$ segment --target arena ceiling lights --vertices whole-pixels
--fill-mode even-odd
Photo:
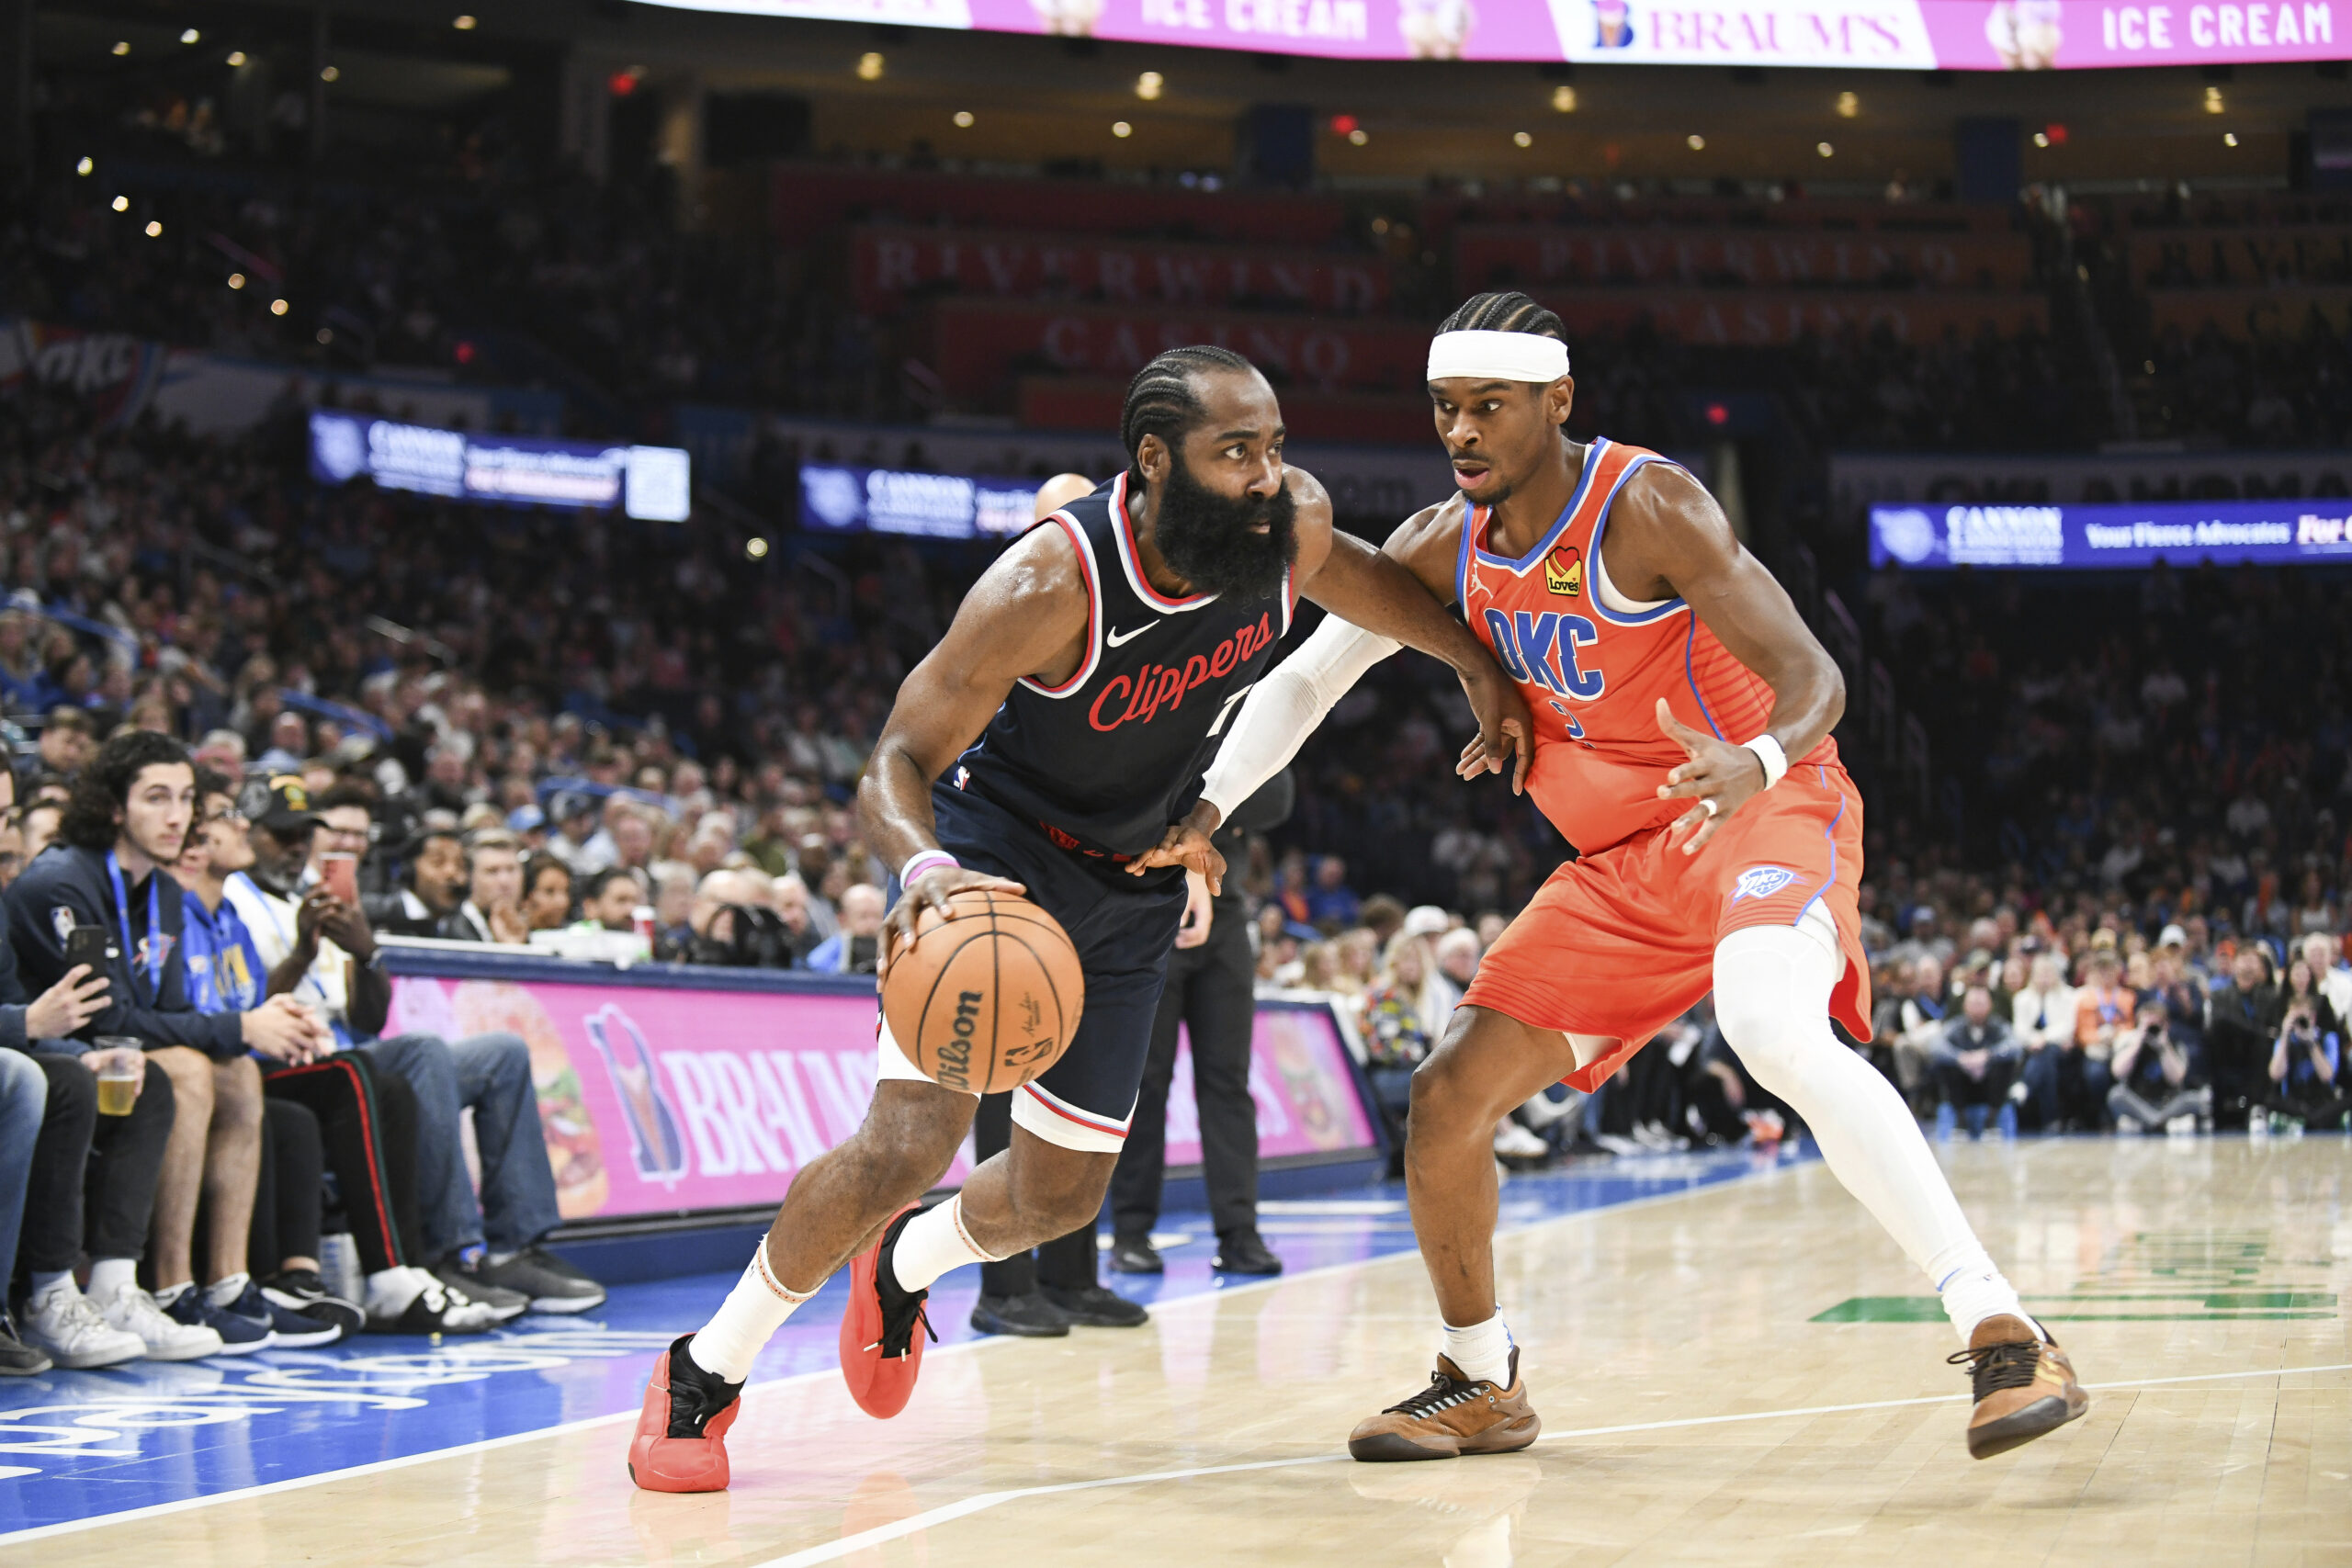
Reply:
[[[2335,60],[2352,52],[2352,0],[2162,0],[2131,5],[2100,0],[647,0],[675,8],[784,17],[1068,36],[1353,59],[1454,59],[1767,66],[1999,71]]]

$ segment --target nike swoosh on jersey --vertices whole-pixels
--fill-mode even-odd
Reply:
[[[1157,619],[1143,626],[1124,633],[1113,628],[1107,632],[1105,639],[1107,647],[1114,649],[1121,647],[1159,625],[1160,620]]]

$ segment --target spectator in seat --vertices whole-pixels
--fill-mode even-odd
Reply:
[[[458,913],[466,897],[469,880],[464,840],[455,829],[428,828],[414,846],[406,886],[398,892],[395,905],[379,923],[387,934],[428,937],[442,934],[444,922]]]
[[[1390,940],[1365,1000],[1360,1026],[1365,1052],[1367,1074],[1376,1102],[1389,1123],[1392,1148],[1401,1151],[1410,1100],[1410,1077],[1434,1046],[1443,1021],[1430,1019],[1431,967],[1429,938],[1405,928]]]
[[[519,841],[503,829],[478,832],[463,846],[468,867],[468,893],[457,909],[441,921],[436,933],[450,940],[523,946],[528,940],[528,924],[522,909],[522,860]]]
[[[1942,1043],[1948,1012],[1943,964],[1932,952],[1920,952],[1910,967],[1908,993],[1904,997],[1897,1013],[1898,1030],[1892,1044],[1899,1086],[1916,1108],[1933,1097],[1932,1062]],[[1923,922],[1915,918],[1915,929]]]
[[[623,933],[634,930],[634,909],[645,901],[645,891],[630,870],[617,865],[608,865],[590,875],[581,894],[581,925]]]
[[[2206,1026],[2208,1066],[2212,1081],[2214,1126],[2236,1130],[2246,1126],[2250,1117],[2262,1116],[2275,1085],[2268,1073],[2277,1036],[2272,1014],[2276,995],[2271,984],[2268,952],[2258,942],[2247,942],[2232,954],[2229,983],[2216,987],[2209,998]]]
[[[842,974],[876,972],[878,966],[878,935],[887,911],[881,889],[862,882],[844,890],[840,900],[840,931],[810,950],[807,964],[812,970]]]
[[[550,851],[535,852],[523,863],[521,904],[527,931],[552,931],[571,923],[572,874],[570,865]]]
[[[292,1295],[279,1284],[289,1272],[318,1279],[323,1159],[318,1119],[308,1107],[286,1098],[263,1098],[253,1190],[243,1201],[247,1220],[238,1224],[237,1194],[221,1192],[216,1175],[220,1140],[207,1153],[206,1190],[210,1269],[205,1292],[215,1309],[263,1329],[275,1348],[304,1348],[332,1343],[363,1325],[360,1307],[320,1291],[310,1296]],[[253,863],[249,833],[230,779],[209,769],[198,769],[196,825],[173,872],[183,888],[186,914],[182,952],[191,1004],[201,1013],[248,1011],[263,1002],[267,974],[251,935],[226,899],[226,879]],[[168,1278],[161,1237],[165,1215],[158,1213],[157,1280]],[[258,1256],[270,1273],[267,1283],[250,1277],[248,1260]],[[257,1255],[250,1245],[258,1235],[268,1246]],[[170,1312],[175,1304],[159,1287],[158,1298]],[[238,1066],[254,1068],[258,1058],[248,1055]],[[277,1247],[281,1236],[294,1243],[289,1250]],[[262,1094],[258,1070],[252,1092]]]
[[[2018,1133],[2016,1105],[2011,1094],[2025,1053],[2013,1037],[2009,1022],[1996,1011],[1989,982],[1981,970],[1971,976],[1963,995],[1960,1016],[1948,1021],[1930,1065],[1938,1097],[1937,1127],[1939,1137],[1949,1137],[1958,1122],[1964,1122],[1972,1138],[1981,1138],[1988,1122],[1997,1115],[2001,1135],[2013,1138]]]
[[[247,750],[243,737],[232,729],[220,728],[208,731],[191,754],[192,760],[199,769],[208,769],[232,780],[242,779],[246,768]]]
[[[1439,974],[1447,989],[1448,1017],[1475,976],[1481,959],[1480,942],[1476,931],[1465,926],[1446,931],[1434,939],[1434,951]]]
[[[86,926],[116,933],[104,1009],[83,1025],[85,1035],[136,1037],[148,1053],[144,1080],[128,1118],[106,1118],[90,1156],[95,1166],[89,1297],[108,1326],[136,1335],[153,1359],[187,1359],[220,1352],[224,1340],[200,1292],[170,1314],[134,1278],[154,1222],[158,1276],[166,1287],[184,1283],[196,1195],[204,1183],[206,1145],[215,1129],[216,1089],[252,1049],[277,1057],[306,1055],[324,1042],[319,1021],[291,999],[271,1000],[244,1012],[207,1017],[189,1006],[183,953],[185,900],[166,867],[179,856],[195,814],[196,777],[184,745],[157,732],[132,730],[108,740],[77,779],[56,850],[28,867],[8,892],[9,942],[28,986],[48,990],[67,974],[66,942],[73,930]],[[45,1348],[87,1325],[66,1295],[83,1217],[78,1195],[53,1228],[43,1213],[40,1245],[28,1247],[27,1266],[37,1272],[26,1326]],[[217,1128],[224,1142],[220,1190],[250,1205],[250,1166],[257,1157],[257,1113],[247,1122],[233,1114]],[[184,1084],[193,1103],[184,1112],[176,1100]],[[241,1206],[233,1222],[242,1231],[248,1214]]]
[[[789,873],[772,878],[769,900],[786,939],[793,965],[805,964],[820,940],[815,929],[810,910],[808,887],[797,874]]]
[[[2137,998],[2120,983],[2124,964],[2113,947],[2095,948],[2088,964],[2088,983],[2077,992],[2075,1030],[2073,1047],[2060,1064],[2060,1099],[2064,1119],[2069,1123],[2094,1131],[2103,1123],[2108,1092],[2112,1081],[2111,1060],[2118,1036],[2133,1023],[2137,1013]]]
[[[2021,1108],[2025,1118],[2037,1129],[2054,1127],[2062,1119],[2057,1069],[2071,1042],[2076,1019],[2074,991],[2066,985],[2064,963],[2054,952],[2036,953],[2029,967],[2027,983],[2012,993],[2010,1012],[2013,1037],[2024,1054],[2018,1077],[2028,1090]]]
[[[416,1100],[416,1173],[422,1257],[432,1259],[431,1272],[458,1302],[479,1301],[510,1317],[525,1310],[566,1313],[591,1310],[604,1301],[604,1290],[539,1245],[560,1220],[525,1042],[511,1033],[487,1033],[452,1043],[421,1032],[380,1039],[390,1011],[390,989],[365,910],[319,888],[298,899],[293,891],[309,856],[315,822],[300,807],[293,780],[269,784],[266,809],[258,815],[254,866],[231,882],[229,893],[270,968],[272,994],[299,989],[314,1000],[355,1052],[408,1084]],[[460,1118],[471,1109],[482,1175],[478,1201],[460,1145]]]
[[[315,883],[322,874],[322,858],[330,853],[350,854],[362,869],[362,889],[366,889],[375,835],[375,823],[370,795],[358,784],[346,781],[315,795],[310,803],[318,820],[311,858],[303,876],[304,886]]]
[[[102,1009],[107,980],[77,964],[38,998],[28,998],[19,981],[10,944],[0,941],[0,1375],[33,1375],[54,1365],[47,1351],[24,1340],[6,1297],[15,1269],[28,1193],[38,1179],[45,1191],[54,1191],[62,1167],[78,1182],[89,1148],[96,1118],[95,1077],[78,1058],[50,1053],[35,1055],[44,1038],[71,1036]],[[100,1320],[93,1333],[86,1323],[81,1353],[119,1351],[114,1359],[128,1359],[144,1352],[138,1337],[107,1329]],[[0,768],[0,814],[13,815],[15,775]],[[81,1359],[80,1365],[106,1364]]]
[[[2343,1024],[2319,987],[2318,975],[2301,956],[2290,963],[2272,1005],[2275,1040],[2267,1071],[2271,1088],[2267,1103],[2276,1118],[2288,1126],[2329,1129],[2341,1125],[2351,1104],[2343,1075]]]
[[[1356,924],[1361,909],[1361,900],[1346,882],[1346,863],[1338,855],[1326,855],[1317,864],[1313,889],[1307,896],[1308,921],[1328,933],[1335,933]]]
[[[593,856],[589,845],[598,837],[595,797],[580,792],[567,791],[554,795],[548,812],[557,829],[547,840],[547,848],[582,877],[599,868],[606,861]]]
[[[35,801],[26,805],[18,814],[21,863],[28,867],[55,840],[63,813],[62,806],[54,802]]]
[[[2344,962],[2340,939],[2327,932],[2312,932],[2300,943],[2300,953],[2318,979],[2318,988],[2340,1020],[2352,1020],[2352,965]]]
[[[38,741],[35,759],[38,771],[72,781],[94,756],[97,745],[91,718],[85,709],[69,705],[57,705],[48,713]]]
[[[2176,1121],[2185,1118],[2193,1131],[2198,1118],[2211,1113],[2211,1090],[2202,1080],[2192,1045],[2176,1032],[2165,995],[2158,989],[2140,998],[2132,1026],[2119,1032],[2110,1064],[2114,1081],[2109,1094],[2109,1106],[2119,1132],[2140,1133],[2168,1130]]]

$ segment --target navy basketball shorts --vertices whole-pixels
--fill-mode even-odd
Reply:
[[[1085,988],[1080,1022],[1063,1055],[1041,1077],[1013,1091],[1012,1122],[1046,1142],[1077,1151],[1115,1154],[1122,1149],[1139,1089],[1170,953],[1187,900],[1183,874],[1169,867],[1133,878],[1112,863],[1056,847],[1040,826],[989,801],[943,784],[933,790],[940,846],[967,869],[1012,879],[1061,924],[1078,951]],[[930,1082],[899,1046],[884,1021],[878,1042],[880,1078]],[[894,877],[888,891],[893,904],[902,891]]]

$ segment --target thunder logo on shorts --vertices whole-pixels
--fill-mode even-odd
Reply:
[[[1749,897],[1767,898],[1803,879],[1797,871],[1775,865],[1758,865],[1742,872],[1736,879],[1729,902],[1735,905]]]

